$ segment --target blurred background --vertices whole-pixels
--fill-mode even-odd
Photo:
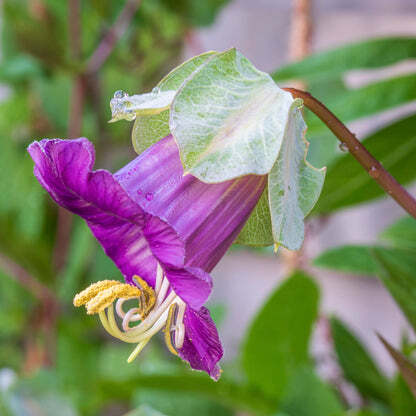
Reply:
[[[234,246],[214,271],[214,293],[208,305],[219,328],[225,351],[222,380],[216,384],[206,376],[193,372],[167,352],[161,339],[154,341],[132,365],[125,362],[131,348],[106,336],[97,319],[73,308],[72,297],[92,281],[122,277],[81,222],[54,206],[32,175],[33,165],[25,150],[32,139],[85,136],[94,142],[97,152],[96,166],[116,170],[134,157],[130,139],[132,125],[128,122],[106,123],[111,118],[109,101],[117,89],[131,94],[150,91],[164,75],[185,59],[203,52],[236,47],[260,69],[270,73],[280,86],[293,85],[310,90],[342,119],[402,184],[410,186],[416,177],[416,3],[412,0],[175,0],[67,0],[1,0],[0,93],[0,415],[190,416],[268,414],[277,416],[416,415],[416,402],[375,332],[379,333],[412,360],[416,314],[416,225],[392,200],[388,199],[315,117],[306,112],[309,127],[310,159],[316,166],[329,166],[322,198],[308,221],[304,247],[298,254],[281,250],[276,257],[269,248],[250,249]]]

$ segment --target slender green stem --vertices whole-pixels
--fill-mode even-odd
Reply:
[[[307,92],[292,88],[283,88],[294,96],[293,97],[302,99],[305,106],[318,116],[334,134],[348,149],[351,154],[364,168],[375,181],[406,211],[413,217],[416,218],[416,200],[382,165],[378,160],[374,158],[349,129],[322,103]]]

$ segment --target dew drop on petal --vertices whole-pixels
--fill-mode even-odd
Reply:
[[[137,195],[140,196],[143,194],[143,191],[140,189],[137,190]]]
[[[151,201],[153,198],[153,193],[149,192],[145,195],[146,200]]]

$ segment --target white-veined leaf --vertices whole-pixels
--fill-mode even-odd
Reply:
[[[269,175],[268,184],[269,200],[273,235],[274,241],[292,250],[297,250],[301,247],[304,236],[304,218],[311,210],[317,201],[321,192],[324,181],[326,168],[316,169],[306,161],[308,143],[305,139],[306,125],[303,120],[299,104],[296,100],[291,107],[289,119],[281,148],[277,159]]]
[[[150,146],[169,134],[169,109],[156,114],[137,114],[132,132],[132,142],[135,150],[139,155]],[[162,92],[167,91],[177,91],[186,79],[195,71],[215,55],[217,52],[210,51],[194,57],[190,59],[174,69],[161,80],[157,86],[157,90]]]
[[[232,49],[214,57],[199,70],[195,72],[179,90],[172,104],[170,120],[170,129],[177,141],[185,171],[208,183],[220,182],[249,174],[265,175],[271,170],[278,155],[288,120],[290,107],[294,101],[290,93],[280,90],[268,74],[258,70],[238,51]]]

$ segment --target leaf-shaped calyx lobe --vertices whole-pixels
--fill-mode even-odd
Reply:
[[[117,111],[113,112],[113,119],[136,119],[133,131],[133,145],[138,153],[168,134],[172,133],[178,145],[184,171],[207,183],[218,183],[246,175],[269,175],[267,197],[261,199],[262,208],[255,210],[256,221],[247,221],[251,231],[244,230],[239,242],[251,245],[268,244],[272,241],[291,249],[299,249],[303,240],[303,220],[316,202],[322,187],[325,172],[314,168],[306,162],[307,143],[304,137],[306,128],[300,109],[302,101],[293,99],[291,94],[279,88],[268,74],[258,70],[238,51],[232,49],[222,53],[211,52],[192,58],[168,74],[158,85],[152,93],[140,96],[122,97],[114,102]]]
[[[314,169],[306,160],[308,144],[305,139],[306,126],[301,113],[302,100],[293,98],[291,94],[279,88],[268,74],[258,70],[238,51],[231,49],[212,58],[191,75],[178,91],[172,104],[170,116],[170,129],[177,141],[185,171],[208,183],[220,182],[251,174],[269,174],[268,189],[269,214],[264,208],[264,200],[261,210],[257,210],[255,215],[264,212],[263,225],[253,232],[244,232],[244,238],[238,241],[249,244],[273,241],[295,251],[301,247],[304,235],[304,218],[316,203],[323,185],[325,170]],[[258,232],[263,233],[262,238],[257,237]]]
[[[304,237],[304,219],[316,203],[322,190],[325,176],[326,168],[317,169],[307,162],[306,157],[309,144],[305,139],[306,125],[303,119],[300,108],[302,104],[301,100],[296,99],[291,106],[287,126],[279,153],[268,178],[268,193],[273,237],[274,241],[292,250],[300,250]]]
[[[215,56],[218,52],[210,51],[189,59],[174,69],[163,78],[157,85],[151,93],[130,96],[122,91],[117,91],[110,103],[112,114],[112,122],[123,119],[131,121],[135,120],[132,132],[132,142],[135,150],[139,155],[150,146],[170,134],[169,123],[170,106],[175,94],[184,82],[199,68]]]
[[[238,51],[232,49],[214,57],[191,76],[180,88],[172,104],[170,118],[170,129],[178,144],[185,171],[208,183],[220,182],[249,174],[263,175],[269,173],[278,155],[288,120],[290,107],[294,101],[290,93],[280,90],[268,74],[258,70]]]
[[[110,100],[110,105],[112,113],[112,118],[109,122],[114,122],[123,119],[130,121],[135,120],[138,115],[148,115],[159,114],[169,108],[175,95],[176,91],[161,91],[156,87],[152,92],[143,94],[130,96],[125,92],[120,90],[115,92],[114,97]]]

